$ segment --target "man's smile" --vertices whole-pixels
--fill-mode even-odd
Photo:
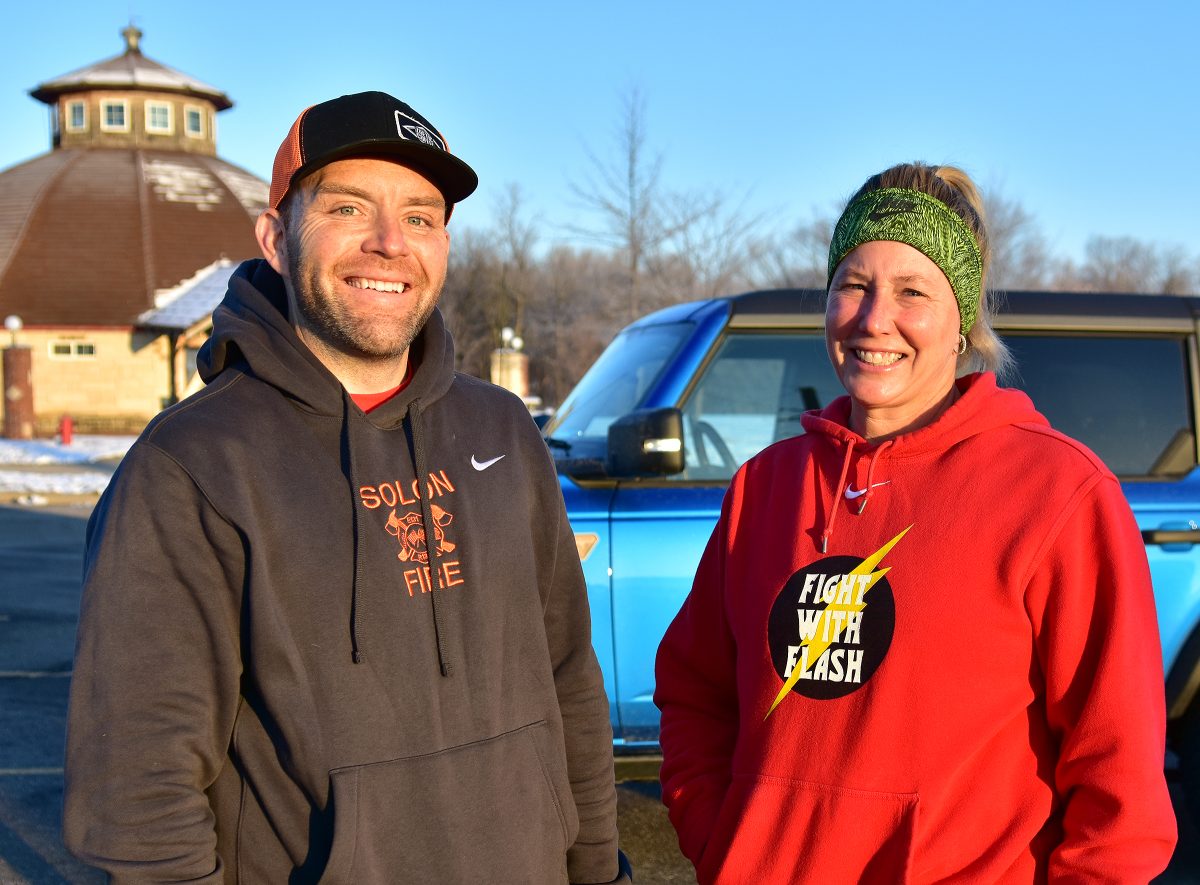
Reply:
[[[356,277],[351,277],[346,280],[347,284],[354,288],[371,290],[383,292],[403,293],[408,287],[407,283]]]

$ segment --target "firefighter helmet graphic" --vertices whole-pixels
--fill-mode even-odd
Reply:
[[[429,556],[426,534],[420,512],[409,511],[399,518],[394,507],[390,513],[385,529],[399,540],[401,548],[397,556],[401,561],[429,564]],[[436,504],[430,504],[434,527],[434,539],[436,543],[436,553],[441,554],[452,552],[457,546],[445,539],[444,527],[452,522],[453,516]]]

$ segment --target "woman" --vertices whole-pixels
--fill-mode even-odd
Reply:
[[[775,444],[736,474],[689,596],[658,649],[656,702],[662,711],[663,797],[700,882],[1146,882],[1167,865],[1175,843],[1175,823],[1163,775],[1164,719],[1161,655],[1144,546],[1116,479],[1086,447],[1054,431],[1022,392],[996,386],[1010,357],[991,327],[984,292],[989,248],[978,191],[960,169],[900,165],[870,178],[848,203],[830,244],[826,333],[828,353],[848,395],[804,416],[805,435]]]

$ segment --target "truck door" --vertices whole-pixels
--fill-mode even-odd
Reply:
[[[799,418],[804,410],[821,407],[843,392],[829,362],[820,330],[801,332],[731,332],[724,337],[680,402],[684,424],[685,470],[678,475],[653,481],[619,482],[613,497],[611,516],[612,610],[618,715],[625,744],[652,743],[658,740],[659,714],[653,703],[655,656],[660,639],[688,593],[697,564],[718,517],[727,485],[738,467],[768,444],[801,433]]]

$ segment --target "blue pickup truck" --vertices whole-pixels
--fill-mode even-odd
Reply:
[[[801,433],[800,415],[844,393],[825,353],[821,290],[776,290],[671,306],[631,324],[614,339],[543,430],[554,455],[588,585],[596,650],[604,672],[617,750],[654,749],[660,716],[653,704],[655,650],[684,598],[733,473],[748,457],[777,440]],[[1173,738],[1184,772],[1200,773],[1200,480],[1196,420],[1200,399],[1200,297],[1012,292],[994,323],[1016,356],[1019,375],[1008,383],[1024,388],[1055,427],[1089,445],[1119,477],[1142,531],[1154,579]]]

